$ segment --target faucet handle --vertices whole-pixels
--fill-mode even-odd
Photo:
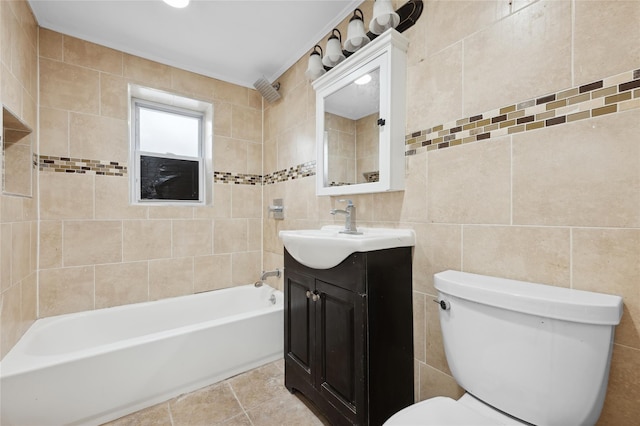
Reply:
[[[347,207],[350,207],[354,206],[354,205],[351,199],[340,199],[337,201],[341,202],[345,202],[347,203]]]

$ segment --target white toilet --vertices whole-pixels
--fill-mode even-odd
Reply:
[[[615,325],[619,324],[623,309],[622,297],[446,270],[434,276],[440,310],[440,318],[445,352],[453,377],[466,392],[459,400],[443,397],[435,397],[405,408],[388,419],[385,426],[439,425],[481,426],[514,425],[563,426],[594,425],[599,418],[606,392]]]

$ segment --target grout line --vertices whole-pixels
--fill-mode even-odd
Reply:
[[[39,165],[35,169],[37,191],[35,195],[38,206],[36,209],[36,218],[37,222],[36,231],[36,236],[37,240],[36,245],[36,298],[35,304],[36,312],[36,321],[40,316],[40,267],[41,233],[41,224],[40,193],[41,189],[40,180]],[[38,156],[40,152],[40,132],[41,109],[42,108],[38,107],[36,113],[36,129],[37,133],[36,142],[36,152]],[[39,58],[36,58],[36,70],[38,77],[36,80],[36,99],[37,105],[40,106],[40,62]],[[40,48],[40,31],[38,30],[36,34],[36,46],[38,54],[35,56],[39,56]]]
[[[510,221],[509,225],[513,226],[513,208],[514,204],[513,189],[513,175],[514,177],[513,168],[514,163],[513,158],[513,135],[511,135],[510,138]]]
[[[570,227],[569,230],[569,288],[574,289],[573,274],[573,227]]]
[[[464,271],[464,224],[460,224],[460,265],[461,271]]]
[[[170,402],[170,400],[166,402],[167,406],[168,416],[169,414],[169,419],[171,426],[175,426],[175,422],[174,421],[172,412]]]
[[[147,301],[150,301],[150,285],[151,287],[150,278],[150,261],[148,260],[146,260],[147,274]]]
[[[461,115],[464,116],[465,114],[465,84],[464,86],[465,78],[465,72],[464,74],[465,66],[465,38],[461,42],[461,86],[460,84],[461,90]]]
[[[93,308],[95,311],[96,307],[96,269],[95,265],[93,265],[91,266],[93,273]]]
[[[242,412],[250,422],[253,426],[253,423],[247,411],[239,399],[229,380],[225,380],[226,384],[230,390],[232,394],[238,403],[239,407],[241,408]],[[232,418],[236,417],[238,415],[231,417]],[[247,372],[243,373],[244,374]]]
[[[423,331],[424,341],[423,343],[424,357],[426,363],[428,348],[427,342],[428,340],[427,336],[428,332],[428,312],[427,305],[429,301],[429,298],[427,294],[423,294],[422,297],[423,297],[424,311],[424,320],[422,325]]]
[[[575,33],[576,15],[575,17],[576,11],[576,0],[571,0],[571,28],[570,55],[571,71],[570,69],[571,75],[571,83],[572,87],[575,86],[575,52],[574,54],[575,46]]]

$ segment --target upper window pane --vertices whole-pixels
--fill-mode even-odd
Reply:
[[[168,111],[154,109],[139,105],[139,147],[140,151],[196,157],[200,155],[199,149],[200,145],[199,141],[200,131],[201,117],[193,117]]]

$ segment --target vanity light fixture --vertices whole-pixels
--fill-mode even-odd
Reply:
[[[371,75],[370,74],[366,74],[353,81],[357,85],[365,85],[369,83],[372,79]]]
[[[315,45],[309,57],[307,70],[305,71],[305,75],[308,80],[312,81],[324,74],[326,71],[322,63],[322,49],[319,45]]]
[[[334,67],[344,60],[345,56],[342,50],[342,45],[341,34],[338,29],[334,29],[331,36],[329,38],[325,49],[326,53],[322,61],[323,65],[327,67]]]
[[[163,0],[165,3],[175,8],[184,8],[189,5],[190,1],[191,0]]]
[[[397,32],[401,33],[413,26],[421,15],[424,7],[423,0],[409,0],[394,12],[391,0],[375,0],[373,11],[373,18],[370,22],[369,31],[365,33],[363,12],[359,9],[355,9],[353,15],[348,22],[347,39],[344,44],[344,51],[341,45],[341,32],[335,28],[328,39],[324,52],[317,44],[310,55],[305,75],[309,81],[313,81],[327,72],[390,28],[395,28]]]
[[[370,22],[369,27],[369,31],[374,34],[378,35],[390,28],[396,28],[400,22],[400,15],[394,11],[390,0],[375,0],[373,7],[373,18]]]
[[[344,44],[345,51],[354,52],[368,43],[370,40],[365,31],[363,19],[363,14],[360,9],[356,8],[352,17],[349,22],[348,26],[347,39]]]

